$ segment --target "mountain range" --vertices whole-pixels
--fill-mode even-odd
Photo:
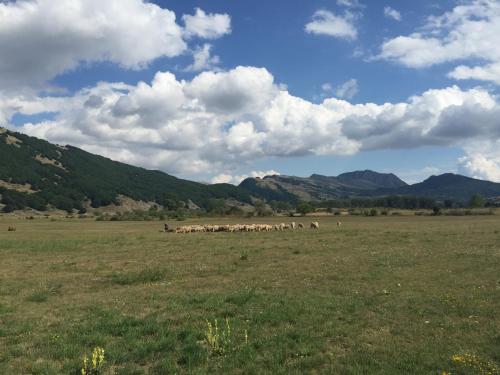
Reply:
[[[473,194],[479,194],[486,198],[497,200],[500,196],[500,184],[451,173],[447,173],[436,176],[431,176],[422,182],[410,185],[403,181],[393,174],[379,173],[368,170],[345,173],[338,176],[325,176],[314,174],[306,178],[280,175],[246,179],[239,185],[254,195],[264,197],[270,200],[288,200],[292,199],[309,201],[328,200],[351,197],[411,196],[428,197],[438,201],[451,200],[463,203],[467,202]]]
[[[239,186],[227,184],[217,184],[209,185],[177,178],[160,171],[146,169],[132,166],[89,153],[76,147],[56,145],[34,137],[0,128],[0,210],[8,212],[29,207],[41,211],[53,208],[69,211],[82,211],[89,207],[96,208],[113,204],[120,204],[120,197],[126,197],[136,201],[154,202],[168,208],[175,208],[180,201],[191,207],[207,208],[213,198],[245,204],[252,204],[257,200],[290,202],[327,200],[350,197],[377,197],[394,195],[427,197],[442,201],[446,199],[465,202],[474,194],[480,194],[487,198],[494,199],[500,197],[500,184],[449,173],[438,176],[432,176],[420,183],[410,185],[390,173],[380,173],[368,170],[345,173],[335,176],[326,176],[314,174],[309,177],[299,177],[279,175],[245,179]]]

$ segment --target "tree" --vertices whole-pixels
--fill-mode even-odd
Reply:
[[[475,194],[470,198],[469,205],[472,208],[481,208],[485,206],[486,202],[486,200],[479,194]]]
[[[262,217],[267,216],[271,216],[273,213],[267,206],[263,201],[256,201],[254,205],[256,215]]]
[[[207,212],[211,213],[212,214],[223,215],[226,213],[227,209],[226,204],[224,199],[223,199],[212,198],[208,200],[207,207]]]
[[[310,203],[306,202],[300,202],[297,206],[297,212],[304,216],[308,213],[312,212],[314,209],[312,205]]]

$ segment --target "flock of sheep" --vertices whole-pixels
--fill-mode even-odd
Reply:
[[[165,232],[186,233],[209,232],[253,232],[276,231],[292,230],[305,228],[304,224],[292,222],[288,224],[282,223],[273,225],[265,224],[245,224],[223,225],[190,225],[178,227],[175,229],[170,228],[166,223],[164,229]],[[315,221],[310,223],[310,229],[319,229],[319,222]]]

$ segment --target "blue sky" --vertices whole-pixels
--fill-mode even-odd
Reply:
[[[498,86],[500,82],[500,53],[496,52],[496,31],[500,31],[500,3],[492,0],[449,1],[331,0],[275,1],[111,0],[105,4],[97,0],[78,0],[78,8],[71,8],[68,1],[30,0],[31,10],[18,1],[0,3],[5,9],[4,16],[21,20],[0,29],[0,49],[10,52],[0,57],[0,120],[8,127],[55,142],[73,144],[111,158],[196,180],[237,183],[244,176],[277,173],[305,176],[315,173],[330,175],[360,169],[394,172],[411,183],[435,174],[451,171],[500,182]]]

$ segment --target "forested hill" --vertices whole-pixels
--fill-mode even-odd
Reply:
[[[208,185],[180,179],[159,171],[152,171],[132,166],[89,153],[75,147],[67,146],[58,146],[39,139],[0,128],[0,191],[2,208],[4,212],[30,207],[41,211],[51,207],[69,211],[74,209],[82,210],[86,202],[90,202],[93,207],[98,207],[116,203],[119,195],[124,195],[135,200],[152,201],[167,207],[179,201],[190,201],[203,208],[211,198],[233,199],[247,203],[251,202],[249,194],[244,190],[229,184]]]
[[[262,197],[268,200],[292,201],[322,201],[353,197],[373,198],[393,196],[418,197],[426,197],[442,202],[449,200],[462,204],[468,202],[472,196],[477,194],[494,201],[500,201],[500,184],[449,173],[438,176],[432,176],[420,183],[409,185],[393,174],[385,174],[372,171],[356,171],[342,174],[338,176],[329,176],[313,175],[309,177],[277,176],[268,176],[264,178],[249,178],[243,181],[239,186],[249,191],[252,195]]]
[[[217,200],[228,200],[251,204],[255,198],[269,202],[287,202],[293,206],[302,201],[320,201],[359,197],[371,198],[392,196],[425,197],[439,201],[452,200],[460,203],[467,202],[474,193],[495,201],[500,201],[500,184],[452,174],[431,177],[421,183],[409,185],[394,175],[367,171],[350,172],[334,177],[315,175],[306,178],[289,176],[268,176],[264,178],[248,178],[237,187],[229,184],[208,185],[177,178],[160,171],[152,171],[118,162],[69,146],[60,146],[32,137],[0,128],[0,211],[9,212],[29,207],[41,211],[54,208],[70,212],[83,210],[90,205],[96,208],[120,203],[122,195],[136,201],[154,202],[170,210],[191,202],[202,208],[209,208]]]

